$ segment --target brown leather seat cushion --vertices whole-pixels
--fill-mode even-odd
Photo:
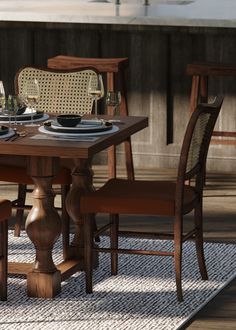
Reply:
[[[82,213],[115,213],[132,214],[175,215],[175,195],[176,185],[174,182],[164,181],[141,181],[135,180],[135,181],[119,179],[111,179],[101,188],[97,191],[89,193],[81,197],[80,207]],[[188,204],[196,198],[196,194],[193,188],[189,186],[185,186],[184,203]]]

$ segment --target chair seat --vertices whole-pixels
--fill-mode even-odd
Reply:
[[[16,166],[10,165],[11,166],[0,165],[0,181],[2,181],[21,184],[33,184],[33,182],[32,178],[28,175],[25,167]],[[63,167],[61,167],[57,175],[53,178],[53,184],[70,184],[71,182],[71,173],[70,169]]]
[[[111,179],[102,187],[97,191],[82,196],[80,205],[82,213],[115,213],[132,214],[175,215],[175,209],[176,183],[168,181],[147,181],[135,180]],[[195,190],[187,184],[184,189],[184,207],[192,203],[197,197]]]

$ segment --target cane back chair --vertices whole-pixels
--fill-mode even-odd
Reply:
[[[180,155],[177,179],[176,182],[162,181],[146,181],[114,179],[109,180],[104,186],[94,192],[88,193],[82,196],[80,205],[81,211],[84,215],[85,255],[86,289],[88,293],[92,293],[92,261],[94,251],[111,253],[111,271],[113,275],[117,274],[118,261],[117,256],[118,253],[148,254],[155,255],[170,256],[174,257],[177,291],[177,296],[179,301],[183,300],[181,280],[182,246],[183,242],[189,239],[194,239],[196,248],[199,267],[202,279],[208,279],[204,258],[202,219],[202,198],[208,149],[214,126],[221,108],[223,98],[219,95],[213,104],[199,104],[190,118],[184,138]],[[118,247],[118,235],[123,233],[118,231],[119,217],[120,213],[125,214],[137,214],[150,215],[169,216],[173,216],[173,230],[167,237],[173,239],[174,243],[174,247],[173,251],[155,251],[120,249]],[[98,248],[93,245],[92,216],[93,213],[106,213],[110,214],[110,224],[111,248]],[[194,211],[194,221],[193,228],[188,232],[183,232],[183,216],[191,212]],[[142,236],[154,237],[153,233],[138,233]],[[185,184],[187,180],[195,178],[192,186]],[[102,228],[100,228],[98,233],[102,233]],[[106,230],[108,225],[102,227]],[[159,218],[155,218],[157,222]]]
[[[7,268],[8,260],[8,219],[10,218],[11,214],[11,204],[10,200],[0,199],[0,299],[2,300],[6,300],[7,298],[7,280],[8,266]]]
[[[75,113],[86,114],[91,113],[92,105],[92,100],[87,94],[89,80],[90,76],[98,74],[94,70],[90,69],[66,70],[66,72],[62,70],[52,70],[45,68],[40,68],[28,66],[22,68],[16,73],[15,80],[15,88],[16,94],[20,94],[22,90],[25,81],[29,79],[37,79],[40,87],[40,99],[38,103],[34,108],[38,111],[43,111],[47,113],[59,114],[63,112],[72,114]],[[15,230],[15,236],[20,236],[20,230],[23,219],[23,213],[25,208],[29,208],[31,206],[25,204],[27,185],[33,184],[32,179],[27,175],[25,167],[12,165],[10,166],[0,165],[0,181],[19,183],[18,194],[18,198],[11,204],[17,208]],[[65,198],[71,183],[71,169],[66,167],[61,167],[60,171],[53,181],[53,184],[61,185],[62,199],[61,197],[63,225],[63,232],[68,229],[69,218],[65,206]],[[69,236],[64,234],[64,238]]]
[[[65,70],[60,70],[44,68],[29,67],[25,67],[16,73],[15,82],[16,94],[21,94],[23,87],[25,81],[29,79],[37,79],[39,84],[40,92],[40,97],[39,101],[35,106],[36,111],[43,111],[47,113],[59,114],[63,113],[72,114],[90,114],[92,110],[93,100],[88,94],[88,89],[89,79],[91,75],[97,75],[97,72],[93,69],[89,68]]]

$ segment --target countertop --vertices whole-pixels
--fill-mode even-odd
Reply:
[[[38,22],[61,23],[82,23],[105,24],[137,25],[156,26],[175,26],[198,27],[211,27],[232,28],[236,28],[236,0],[149,0],[151,5],[145,5],[140,1],[136,0],[120,0],[121,4],[117,5],[107,0],[88,1],[82,0],[0,0],[0,22],[5,22],[9,21],[18,22]]]

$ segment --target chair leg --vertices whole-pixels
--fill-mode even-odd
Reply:
[[[26,198],[27,186],[24,184],[19,184],[18,187],[18,191],[17,206],[21,208],[17,208],[16,215],[16,220],[14,230],[14,236],[19,237],[20,235],[22,225],[23,221],[24,211],[24,207]]]
[[[97,229],[96,214],[93,214],[93,221],[92,219],[93,223],[93,232],[96,232],[97,230]],[[100,241],[100,237],[98,236],[95,237],[95,242],[99,243]]]
[[[108,177],[109,179],[114,178],[116,178],[117,172],[116,174],[117,169],[116,162],[116,146],[112,145],[114,146],[109,147],[108,150]]]
[[[183,301],[182,284],[182,236],[182,217],[180,217],[182,216],[176,217],[175,221],[174,238],[174,252],[175,272],[176,278],[177,296],[179,302]]]
[[[199,267],[202,279],[207,281],[208,277],[205,262],[204,254],[203,237],[203,233],[202,214],[202,203],[199,203],[197,207],[196,207],[194,211],[194,215],[195,225],[197,229],[197,232],[195,238],[196,250]]]
[[[93,291],[92,277],[93,273],[93,223],[92,216],[87,214],[84,218],[84,267],[86,279],[86,293],[92,293]]]
[[[0,223],[1,240],[0,259],[0,296],[1,300],[6,301],[7,299],[7,284],[8,264],[7,260],[8,256],[8,222],[9,221],[5,220]]]
[[[130,137],[124,141],[125,157],[126,166],[127,178],[130,180],[134,180],[135,178],[134,173],[134,169],[132,151],[131,141]],[[108,177],[109,179],[114,178],[116,178],[117,174],[116,155],[116,148],[115,146],[111,146],[108,150]]]
[[[125,151],[126,163],[127,177],[129,180],[133,180],[135,179],[134,170],[133,159],[132,152],[131,139],[129,136],[124,142]]]
[[[118,249],[118,235],[119,219],[119,215],[117,214],[111,214],[110,216],[111,224],[112,224],[110,232],[111,242],[111,249]],[[111,255],[111,274],[113,275],[117,275],[118,269],[118,253],[116,252],[112,252]]]
[[[70,217],[66,209],[66,197],[68,192],[70,188],[70,185],[61,185],[61,198],[62,216],[61,214],[62,222],[62,237],[63,253],[63,257],[65,261],[69,256],[68,255],[68,250],[70,242]]]

